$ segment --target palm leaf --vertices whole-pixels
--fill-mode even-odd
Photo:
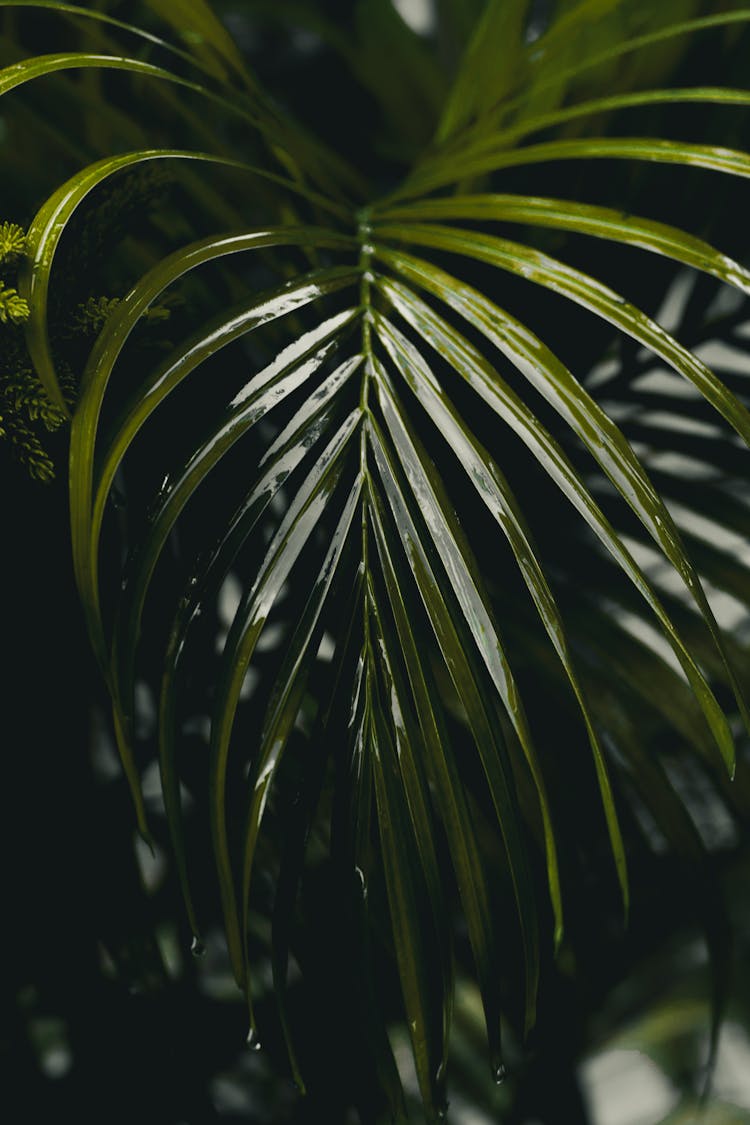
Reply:
[[[502,147],[475,155],[453,157],[436,166],[434,171],[426,170],[423,176],[396,192],[383,202],[387,206],[399,199],[426,194],[438,188],[507,168],[563,160],[609,159],[673,164],[701,168],[747,178],[750,174],[750,158],[743,152],[715,146],[667,140],[635,137],[593,138],[551,141],[509,150]]]
[[[339,390],[361,362],[359,356],[340,365],[309,398],[268,450],[259,467],[265,468],[255,485],[228,522],[223,535],[208,554],[201,567],[190,579],[171,627],[164,665],[159,711],[159,755],[166,810],[173,844],[178,861],[184,899],[194,934],[198,933],[186,861],[176,746],[177,708],[189,628],[204,603],[217,594],[243,544],[257,527],[262,516],[289,476],[308,453],[310,445],[328,430]],[[302,361],[308,375],[323,363],[331,347],[330,343],[302,355]],[[287,366],[296,367],[300,361],[295,349],[295,357]],[[315,332],[316,344],[320,341],[320,332]]]
[[[255,84],[233,40],[206,0],[172,0],[168,3],[163,0],[147,0],[148,4],[163,20],[171,25],[202,59],[205,65],[218,72],[219,77],[224,77],[224,64],[252,91]]]
[[[396,662],[400,644],[413,702],[418,729],[414,737],[418,747],[421,740],[430,774],[437,793],[437,805],[448,836],[461,898],[465,912],[477,973],[481,987],[490,1052],[495,1070],[502,1062],[500,1035],[500,1013],[498,1003],[498,974],[493,952],[496,940],[488,889],[474,826],[468,807],[429,665],[420,659],[413,627],[413,619],[405,599],[408,585],[398,551],[393,554],[381,516],[381,502],[370,505],[369,515],[375,537],[379,562],[396,633],[390,644],[391,661]]]
[[[580,57],[580,51],[558,53],[558,59],[554,59],[554,42],[551,58],[547,58],[544,40],[531,44],[527,49],[530,64],[537,72],[526,88],[501,101],[493,114],[488,114],[460,137],[462,145],[470,144],[484,133],[504,132],[503,122],[515,114],[521,118],[520,128],[525,129],[523,119],[527,117],[532,125],[535,117],[541,118],[550,110],[546,105],[542,114],[535,112],[534,106],[543,94],[552,104],[555,113],[566,92],[581,76],[625,56],[700,32],[746,23],[750,15],[745,9],[669,23],[664,27],[640,35],[627,37],[606,48]],[[549,30],[548,36],[558,39],[558,44],[568,48],[575,44],[575,24],[586,10],[586,5],[579,5],[577,12],[569,13],[567,45],[564,36],[559,34],[561,20]],[[575,107],[571,107],[570,112],[575,113]]]
[[[120,70],[169,82],[193,91],[210,100],[223,105],[226,110],[246,118],[254,125],[258,125],[258,118],[239,103],[232,104],[229,100],[215,93],[198,83],[182,77],[163,67],[134,58],[86,52],[72,53],[54,53],[25,60],[4,68],[0,74],[0,93],[5,95],[26,83],[45,76],[70,70],[105,69]]]
[[[555,841],[543,777],[540,771],[525,712],[497,627],[491,616],[486,595],[481,589],[467,556],[458,522],[452,514],[441,488],[416,440],[397,399],[394,387],[384,367],[377,366],[379,400],[393,445],[412,491],[424,514],[436,549],[440,554],[471,634],[503,704],[525,755],[535,783],[543,816],[550,892],[554,908],[558,933],[562,933],[562,909]],[[403,375],[406,364],[403,350],[390,352]]]
[[[697,270],[701,270],[737,288],[747,295],[750,291],[750,272],[737,262],[716,250],[708,243],[680,229],[606,208],[563,200],[499,194],[492,195],[455,196],[431,199],[390,209],[379,217],[387,221],[400,220],[422,221],[451,219],[514,223],[574,232],[638,247],[667,257]]]
[[[154,150],[129,153],[119,157],[105,159],[90,166],[63,185],[49,198],[34,218],[27,235],[29,253],[21,278],[21,290],[32,311],[27,324],[27,344],[40,378],[53,401],[64,411],[68,409],[59,387],[47,332],[47,303],[51,274],[57,250],[67,227],[76,211],[91,193],[111,177],[123,171],[154,160],[187,160],[205,161],[239,169],[268,179],[268,173],[260,169],[256,170],[240,162],[205,154],[173,150]],[[295,192],[303,191],[290,182],[271,174],[272,181]]]
[[[731,769],[734,758],[733,743],[726,721],[703,675],[676,632],[646,578],[589,494],[562,451],[523,403],[468,341],[438,321],[442,352],[472,384],[481,396],[536,454],[543,469],[548,472],[630,577],[658,618],[687,676],[694,688],[727,766]],[[382,259],[396,265],[402,275],[429,289],[455,308],[473,325],[487,336],[524,373],[536,378],[540,356],[546,360],[544,369],[551,371],[547,387],[553,385],[557,364],[540,342],[470,287],[457,285],[450,276],[433,266],[392,251],[380,251]],[[505,331],[501,337],[496,326],[501,323]]]
[[[441,120],[436,139],[441,142],[452,136],[476,116],[481,116],[498,103],[515,83],[522,55],[523,34],[529,7],[528,0],[514,0],[510,3],[499,0],[490,0],[476,26],[472,38],[465,51]]]
[[[368,2],[358,6],[359,44],[338,48],[393,122],[392,153],[440,121],[432,147],[392,192],[361,210],[347,196],[364,193],[361,178],[276,105],[251,74],[228,32],[203,0],[148,5],[185,40],[186,50],[121,21],[68,4],[26,4],[159,49],[201,80],[107,47],[26,58],[0,72],[0,94],[69,71],[118,70],[196,99],[208,150],[144,142],[78,170],[42,204],[31,224],[19,291],[31,310],[25,329],[29,356],[49,398],[66,410],[51,305],[65,239],[118,174],[163,161],[186,162],[196,186],[190,207],[226,215],[230,228],[152,255],[107,318],[86,359],[70,433],[69,488],[74,572],[92,644],[112,699],[114,727],[140,830],[147,833],[135,689],[155,645],[160,692],[157,750],[167,825],[190,927],[197,940],[199,925],[182,780],[181,722],[197,667],[211,685],[207,809],[232,972],[247,1002],[253,1044],[259,1041],[251,927],[258,873],[300,739],[308,738],[302,798],[282,845],[270,951],[282,1030],[296,1082],[304,1086],[286,970],[312,834],[331,798],[331,845],[362,957],[398,983],[424,1107],[433,1119],[443,1114],[456,972],[451,910],[460,902],[480,990],[493,1074],[503,1076],[501,1017],[510,1013],[499,949],[519,945],[523,972],[522,1035],[534,1024],[543,959],[535,869],[545,873],[555,948],[561,945],[566,902],[555,779],[587,758],[545,737],[540,698],[571,714],[577,742],[588,744],[602,810],[593,819],[609,848],[627,913],[629,836],[620,823],[628,776],[675,849],[703,870],[705,855],[688,814],[639,738],[672,727],[711,770],[723,795],[735,762],[732,706],[746,719],[747,653],[719,629],[704,583],[747,599],[747,571],[679,519],[680,478],[650,465],[650,450],[666,447],[739,474],[747,455],[724,432],[678,432],[657,414],[696,424],[707,401],[746,443],[750,427],[742,379],[720,376],[654,318],[582,269],[485,229],[496,222],[588,235],[659,255],[749,294],[750,271],[700,237],[628,211],[540,195],[487,191],[432,198],[430,192],[515,167],[532,176],[537,164],[607,158],[703,168],[748,178],[750,157],[737,149],[643,137],[557,137],[514,148],[530,134],[640,106],[695,104],[747,107],[749,92],[726,87],[626,90],[576,101],[581,75],[630,53],[750,19],[740,11],[658,27],[658,15],[639,25],[647,31],[573,64],[577,35],[592,16],[618,17],[621,0],[591,0],[566,8],[535,43],[528,42],[529,4],[486,4],[446,95],[436,59],[395,13]],[[669,366],[696,395],[676,403],[615,383],[600,396],[530,327],[498,304],[488,266],[564,298]],[[137,332],[150,308],[180,284],[196,309],[186,334],[145,365],[132,363]],[[361,988],[364,1035],[394,1116],[405,1113],[374,981]],[[213,661],[196,622],[234,572],[243,573],[243,594]],[[505,429],[561,504],[568,543],[546,530]],[[120,479],[146,512],[128,522],[126,563],[110,557],[110,500]],[[711,484],[688,494],[690,504],[748,535],[750,516],[724,490]],[[212,406],[184,454],[171,433],[189,392]],[[222,170],[263,181],[268,191],[228,203],[211,179]],[[416,62],[399,85],[386,83],[375,64],[385,49]],[[238,125],[270,153],[247,162],[234,155]],[[492,535],[509,547],[499,564],[478,530],[487,516]],[[641,559],[657,552],[679,595]],[[560,560],[584,568],[593,588],[580,589]],[[246,707],[247,672],[256,670],[261,687]],[[633,633],[633,623],[662,637],[661,649]],[[284,647],[264,666],[275,628]],[[717,695],[728,683],[736,703],[721,707]],[[457,259],[455,275],[430,259]],[[270,284],[264,270],[269,261],[283,280]],[[442,872],[447,853],[456,884]]]
[[[526,858],[512,798],[507,756],[493,725],[482,695],[481,682],[466,627],[451,611],[445,587],[431,565],[427,547],[412,518],[393,459],[379,431],[373,428],[371,438],[372,451],[383,491],[404,552],[418,581],[419,592],[443,657],[459,697],[467,711],[467,718],[475,740],[504,839],[522,931],[526,963],[526,1025],[533,1022],[538,981],[538,947],[536,911],[526,870]],[[456,544],[454,565],[461,570],[460,549]],[[449,541],[444,539],[441,546],[446,546]]]
[[[109,320],[90,356],[82,381],[83,391],[72,429],[71,444],[71,511],[74,560],[78,582],[94,636],[101,634],[97,573],[98,541],[106,496],[103,492],[92,513],[94,458],[97,429],[103,398],[115,363],[129,335],[146,309],[170,284],[198,265],[231,254],[278,243],[294,245],[308,241],[309,235],[303,232],[296,237],[286,228],[275,234],[265,231],[202,241],[165,259],[140,281]],[[148,418],[151,410],[190,367],[178,357],[156,376],[153,395],[145,409],[138,402],[124,422],[120,442],[124,449],[142,421]],[[224,332],[225,342],[254,323],[252,312],[248,309],[245,322],[239,325],[230,317]],[[210,335],[201,348],[199,339],[191,357],[197,363],[211,354],[213,345]],[[114,455],[104,475],[105,482],[111,484],[122,454],[116,441]],[[276,311],[279,316],[290,309],[285,300],[287,289],[282,287],[277,296]],[[264,319],[271,310],[263,308],[260,302],[255,323]],[[314,287],[308,286],[302,299],[315,299]]]
[[[505,534],[551,641],[569,677],[571,686],[580,703],[596,762],[615,860],[626,906],[628,898],[626,862],[606,766],[571,659],[563,625],[552,593],[535,553],[530,534],[508,485],[488,454],[473,437],[444,396],[423,358],[398,330],[384,320],[375,322],[382,328],[384,341],[405,379],[449,444]],[[526,753],[543,808],[550,869],[550,889],[557,918],[556,945],[562,940],[562,910],[554,850],[554,835],[549,814],[543,778],[529,736],[520,701],[512,703],[512,697],[503,691],[505,705],[514,719],[514,710],[519,711],[517,733]]]
[[[173,44],[136,25],[118,19],[102,12],[85,8],[78,5],[63,3],[58,0],[0,0],[0,9],[8,9],[29,8],[84,20],[89,20],[113,29],[124,31],[187,61],[193,66],[200,68],[206,66],[196,56],[177,47]]]

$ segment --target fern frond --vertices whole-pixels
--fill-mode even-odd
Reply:
[[[40,439],[28,423],[17,413],[0,413],[0,435],[9,440],[14,458],[25,467],[32,479],[49,484],[55,477],[55,469],[51,458],[42,445]]]
[[[5,221],[0,226],[0,268],[4,269],[17,265],[26,248],[26,234],[22,227],[17,224]]]
[[[0,281],[0,321],[4,324],[21,324],[29,318],[30,310],[27,301],[19,295],[16,289],[5,285],[4,281]]]

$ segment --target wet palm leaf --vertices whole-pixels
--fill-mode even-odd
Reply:
[[[557,162],[609,159],[674,164],[750,177],[750,156],[737,149],[660,138],[585,136],[586,121],[641,107],[687,104],[747,107],[748,91],[717,87],[628,89],[593,98],[579,76],[631,54],[747,21],[747,11],[689,20],[694,4],[675,5],[673,27],[636,20],[637,33],[577,64],[571,50],[586,20],[623,14],[613,0],[568,5],[535,43],[527,3],[485,5],[446,94],[430,51],[390,8],[360,4],[355,71],[393,119],[413,109],[402,130],[413,141],[440,120],[430,149],[384,199],[267,97],[207,3],[149,4],[181,36],[185,49],[143,31],[163,65],[117,50],[82,50],[25,58],[0,72],[0,94],[22,99],[27,82],[94,70],[175,89],[217,124],[215,153],[182,142],[101,155],[51,193],[31,223],[20,291],[29,305],[27,351],[50,398],[63,407],[53,312],[59,261],[92,202],[145,164],[189,167],[193,201],[237,216],[232,229],[158,248],[128,282],[83,364],[70,438],[69,491],[75,575],[93,647],[111,695],[118,744],[142,833],[148,833],[135,695],[155,645],[160,693],[157,751],[166,818],[190,925],[197,936],[200,915],[183,800],[181,730],[193,686],[207,677],[211,728],[205,795],[231,965],[256,1029],[250,926],[261,854],[306,739],[309,783],[282,854],[272,941],[281,1023],[295,1078],[303,1084],[286,986],[297,899],[332,774],[333,850],[362,946],[399,984],[422,1100],[431,1118],[443,1114],[454,986],[453,911],[459,902],[480,988],[493,1071],[502,1076],[501,1011],[527,1032],[534,1023],[543,949],[563,941],[566,891],[554,777],[586,767],[599,792],[598,817],[627,912],[630,893],[619,774],[627,773],[675,850],[703,863],[703,848],[664,771],[643,752],[637,724],[673,726],[715,773],[724,792],[735,767],[734,711],[746,721],[747,653],[716,624],[711,589],[747,599],[747,568],[675,517],[681,480],[651,464],[650,449],[671,448],[740,474],[746,453],[726,429],[676,436],[625,387],[602,396],[523,320],[499,304],[505,278],[527,281],[586,312],[666,365],[696,394],[660,403],[676,417],[725,421],[746,444],[750,430],[744,383],[721,373],[614,288],[538,246],[538,231],[581,234],[655,254],[750,293],[748,269],[700,236],[614,207],[502,189],[501,172]],[[176,295],[190,308],[187,328],[144,365],[132,349],[149,308]],[[534,506],[517,447],[565,512],[569,557]],[[689,492],[687,502],[747,537],[750,520],[743,506],[709,486]],[[139,29],[69,4],[1,4],[91,21],[114,42]],[[540,689],[548,686],[578,732],[573,746],[545,736]],[[376,1067],[395,1115],[402,1112],[386,1036],[369,1023]],[[222,637],[201,628],[236,573],[243,589]],[[504,1012],[501,949],[519,950],[524,994]],[[378,64],[381,42],[420,67],[398,88]],[[111,501],[124,482],[128,503],[127,558],[117,558]],[[650,550],[678,588],[664,589],[642,558]],[[574,120],[581,132],[523,144],[537,130],[563,130]],[[247,186],[226,205],[220,194],[230,173]],[[495,223],[532,230],[527,242],[498,235]],[[487,190],[431,193],[488,176]],[[237,150],[238,125],[256,144],[250,162]],[[597,579],[579,590],[561,558]],[[659,636],[651,646],[627,629],[631,621]],[[548,906],[533,872],[545,871]]]

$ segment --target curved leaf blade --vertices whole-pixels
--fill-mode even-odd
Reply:
[[[301,485],[272,540],[254,582],[237,611],[224,649],[212,723],[211,742],[210,793],[211,826],[225,921],[233,967],[238,983],[244,987],[246,979],[246,961],[233,877],[226,822],[226,777],[230,743],[243,680],[267,616],[279,591],[336,488],[343,469],[343,456],[362,419],[359,409],[351,412]],[[259,791],[266,792],[261,777],[256,783]]]
[[[433,924],[433,941],[437,947],[442,979],[442,1025],[435,1039],[443,1044],[434,1080],[441,1095],[444,1086],[452,1012],[455,970],[452,945],[445,926],[446,910],[434,831],[432,808],[424,761],[424,749],[419,730],[413,718],[408,694],[397,662],[398,648],[391,633],[390,623],[381,604],[370,564],[365,580],[365,612],[368,616],[366,631],[369,640],[370,676],[374,676],[376,667],[383,685],[376,689],[380,697],[378,713],[390,719],[389,741],[394,745],[409,820],[415,841]]]
[[[338,367],[311,396],[268,450],[261,464],[266,466],[259,479],[228,522],[220,539],[192,576],[178,605],[165,651],[159,706],[159,739],[158,752],[165,809],[187,914],[196,935],[197,930],[186,860],[176,746],[177,703],[182,679],[183,659],[189,628],[201,604],[216,593],[242,547],[257,526],[260,519],[289,476],[327,430],[339,391],[361,363],[361,356],[355,356]],[[316,351],[314,358],[324,358]]]
[[[506,168],[569,160],[608,159],[653,162],[699,168],[746,178],[750,177],[750,157],[741,151],[724,147],[678,141],[638,137],[621,137],[611,138],[595,137],[591,138],[550,141],[509,150],[490,151],[462,159],[460,154],[421,175],[382,201],[383,209],[398,200],[424,194],[460,181],[499,171]]]
[[[321,616],[339,570],[360,501],[363,482],[359,474],[347,497],[342,514],[332,536],[322,564],[312,583],[312,589],[286,650],[283,664],[274,686],[274,694],[263,724],[258,752],[252,764],[251,794],[244,836],[241,909],[243,951],[247,949],[247,924],[255,851],[270,790],[293,728],[303,696],[310,664],[315,657],[320,636]],[[255,1026],[249,978],[246,986],[252,1026]]]
[[[723,759],[730,771],[734,760],[734,744],[727,720],[689,649],[683,642],[651,585],[582,482],[562,450],[521,399],[512,390],[477,348],[407,287],[400,284],[398,310],[437,350],[500,418],[511,427],[585,520],[608,551],[617,561],[656,616],[692,687]],[[432,293],[456,311],[486,337],[521,371],[547,370],[543,345],[525,329],[516,332],[512,321],[504,320],[502,336],[497,333],[499,310],[481,294],[464,284],[458,287],[454,278],[431,264],[401,253],[380,249],[377,254],[403,277]]]
[[[166,481],[165,490],[152,514],[148,533],[135,558],[130,581],[126,583],[116,614],[111,656],[107,658],[103,624],[99,607],[98,566],[98,540],[93,542],[83,561],[83,567],[81,591],[85,610],[89,619],[92,638],[103,658],[103,666],[113,700],[119,753],[132,786],[135,779],[132,746],[135,656],[144,606],[153,574],[164,546],[177,519],[195,491],[218,462],[255,422],[304,380],[307,371],[293,367],[279,371],[266,369],[266,382],[254,390],[230,415],[226,425],[197,449],[173,482]],[[231,321],[228,336],[233,339],[275,315],[285,315],[295,306],[293,288],[274,301],[259,303],[260,307],[253,305]],[[350,278],[346,271],[334,270],[331,278],[318,280],[318,284],[297,286],[297,296],[302,303],[316,299],[326,287],[339,288]],[[211,352],[215,339],[209,338],[207,345],[178,358],[176,380],[184,377]],[[134,789],[135,806],[140,807],[140,794]]]
[[[94,649],[103,669],[108,666],[98,598],[98,577],[92,566],[96,558],[96,539],[91,524],[94,490],[94,459],[102,402],[117,359],[140,317],[168,286],[196,267],[232,254],[269,246],[306,244],[311,238],[305,229],[281,228],[274,231],[253,231],[238,235],[206,238],[171,254],[141,278],[110,315],[92,350],[83,376],[80,400],[71,424],[69,467],[69,484],[74,568]]]
[[[418,909],[419,876],[413,861],[416,841],[407,816],[395,750],[381,712],[380,702],[376,696],[369,700],[367,742],[371,757],[381,851],[398,969],[421,1096],[431,1119],[438,1120],[442,1111],[436,1078],[442,1064],[435,1010],[435,986],[428,973],[429,951],[425,944]]]
[[[616,42],[605,50],[588,54],[570,67],[550,66],[545,57],[544,38],[531,45],[528,58],[530,66],[539,72],[528,86],[496,106],[494,111],[462,134],[461,140],[464,145],[471,142],[473,137],[481,138],[482,133],[507,138],[525,135],[527,121],[530,131],[535,131],[537,121],[546,120],[547,115],[529,115],[527,103],[547,91],[554,93],[567,87],[582,74],[634,52],[693,33],[745,23],[750,20],[750,13],[742,9],[686,21],[674,22],[660,29]],[[501,123],[516,114],[518,121],[508,127],[500,128]],[[560,29],[559,23],[551,28],[547,35],[554,38]],[[437,153],[437,159],[450,159],[451,152]],[[554,112],[575,112],[577,105]],[[417,170],[414,181],[418,179],[421,170]],[[431,160],[425,160],[425,166],[430,166]],[[548,75],[543,72],[547,67]]]
[[[612,209],[565,200],[505,194],[483,194],[426,200],[386,210],[378,218],[390,222],[395,220],[422,221],[452,219],[518,223],[568,231],[632,245],[662,255],[709,274],[750,295],[750,271],[703,240],[679,228]]]
[[[526,118],[516,124],[491,134],[483,140],[464,148],[462,155],[466,157],[515,145],[517,141],[533,133],[562,125],[589,116],[609,113],[624,109],[658,105],[701,104],[743,107],[750,104],[750,91],[736,88],[705,86],[646,90],[591,99],[550,112]]]
[[[0,0],[0,9],[13,9],[24,8],[50,11],[62,15],[68,15],[102,24],[106,26],[127,32],[184,60],[196,67],[206,70],[205,64],[197,57],[137,25],[118,19],[106,13],[57,0]]]
[[[721,12],[713,15],[670,23],[665,27],[617,42],[608,48],[577,61],[575,65],[556,72],[546,79],[541,75],[534,87],[534,93],[557,85],[562,82],[566,83],[584,73],[623,56],[666,41],[704,31],[749,22],[750,14],[747,10]],[[525,94],[521,93],[502,107],[502,112],[506,113],[523,104]],[[548,35],[554,36],[557,30],[554,26]]]
[[[307,195],[305,189],[281,177],[237,160],[189,150],[167,149],[140,150],[102,159],[88,166],[61,185],[46,201],[34,217],[27,233],[27,254],[24,259],[19,280],[20,290],[30,307],[30,315],[25,327],[28,348],[39,377],[51,398],[67,413],[68,409],[59,387],[48,336],[47,317],[48,295],[52,269],[58,246],[73,215],[91,193],[112,176],[124,170],[155,160],[182,160],[202,162],[237,169],[277,183],[298,194]],[[337,211],[336,205],[328,205],[327,209]],[[312,193],[318,206],[321,201]]]
[[[704,364],[640,310],[624,301],[618,294],[584,274],[545,255],[503,239],[445,228],[421,227],[410,239],[435,248],[466,254],[550,288],[596,313],[643,344],[692,382],[750,445],[750,412]],[[546,372],[541,378],[538,368],[526,367],[524,373],[581,439],[672,564],[703,617],[722,656],[742,717],[750,730],[750,714],[742,688],[726,652],[723,639],[694,567],[685,553],[674,521],[621,432],[562,364],[545,348]],[[508,324],[514,320],[494,305],[496,322]],[[514,321],[513,328],[518,335],[522,326]],[[727,762],[730,772],[734,767],[734,758]],[[391,233],[405,228],[385,228]]]
[[[192,43],[200,53],[204,55],[205,63],[215,70],[217,60],[224,64],[252,90],[256,85],[232,38],[205,0],[146,0],[147,4],[167,23],[173,27],[187,43]],[[219,76],[224,77],[223,67],[219,66]]]
[[[198,83],[182,77],[166,68],[131,57],[89,52],[60,53],[33,56],[0,69],[0,96],[18,88],[26,83],[48,75],[62,73],[70,70],[103,69],[119,70],[168,82],[197,93],[257,125],[260,119],[239,102],[233,103]]]
[[[462,60],[444,109],[436,137],[439,143],[462,130],[475,115],[485,112],[499,101],[513,86],[522,59],[524,27],[530,0],[489,0],[475,28]]]
[[[496,940],[489,894],[474,827],[439,705],[439,696],[431,676],[429,665],[420,656],[410,615],[404,597],[411,576],[400,563],[398,544],[391,543],[377,504],[371,503],[368,510],[375,538],[380,565],[412,696],[442,821],[447,835],[466,920],[481,992],[493,1071],[497,1073],[502,1063],[499,978],[496,966]]]
[[[269,365],[233,403],[216,431],[197,447],[173,479],[166,479],[150,519],[150,527],[135,559],[130,580],[126,582],[116,618],[112,648],[112,689],[126,729],[132,712],[135,653],[143,610],[152,576],[163,548],[176,521],[190,499],[216,465],[246,432],[304,382],[316,368],[309,364]],[[158,380],[157,399],[169,393],[202,362],[221,348],[272,319],[281,316],[351,282],[357,275],[335,268],[315,275],[315,280],[296,282],[274,295],[245,307],[205,335],[200,333],[193,348],[179,351],[176,360]],[[354,311],[339,315],[337,330],[353,319]],[[337,343],[335,332],[328,350]],[[97,507],[101,511],[104,503],[97,498]]]
[[[428,463],[420,449],[385,368],[376,359],[375,368],[378,399],[395,452],[408,481],[456,596],[477,649],[495,687],[521,746],[536,789],[543,825],[550,896],[554,912],[556,933],[562,933],[563,915],[555,837],[545,783],[531,735],[526,714],[506,652],[478,577],[472,574],[463,547],[460,529],[439,484],[437,474]],[[397,351],[396,360],[400,368],[402,356]]]
[[[560,613],[536,555],[530,533],[508,484],[487,452],[473,436],[452,406],[417,348],[385,318],[377,317],[376,327],[395,364],[468,475],[471,482],[497,522],[509,543],[542,622],[560,660],[579,704],[593,754],[614,859],[626,912],[629,899],[626,858],[606,762],[573,663]],[[544,794],[544,786],[539,765],[533,752],[524,747],[535,784]],[[559,902],[555,909],[556,919],[555,943],[558,947],[563,935],[562,910]],[[545,817],[545,831],[552,834],[548,813]],[[388,282],[383,282],[382,290],[388,296]]]
[[[371,416],[368,421],[368,448],[372,450],[379,476],[404,552],[414,574],[418,591],[444,659],[467,713],[474,740],[481,760],[505,845],[521,929],[525,962],[526,998],[526,1027],[534,1023],[539,966],[537,919],[536,908],[509,775],[505,749],[499,741],[500,735],[492,723],[469,657],[472,646],[465,648],[456,630],[456,620],[446,604],[442,590],[399,484],[395,465]],[[377,487],[370,480],[370,491],[375,503],[379,502]],[[385,519],[383,503],[381,502],[381,520]]]

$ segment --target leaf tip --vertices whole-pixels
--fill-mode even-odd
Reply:
[[[138,835],[148,848],[152,859],[156,858],[156,848],[154,840],[145,820],[145,815],[140,808],[138,811],[138,820],[137,827]]]

